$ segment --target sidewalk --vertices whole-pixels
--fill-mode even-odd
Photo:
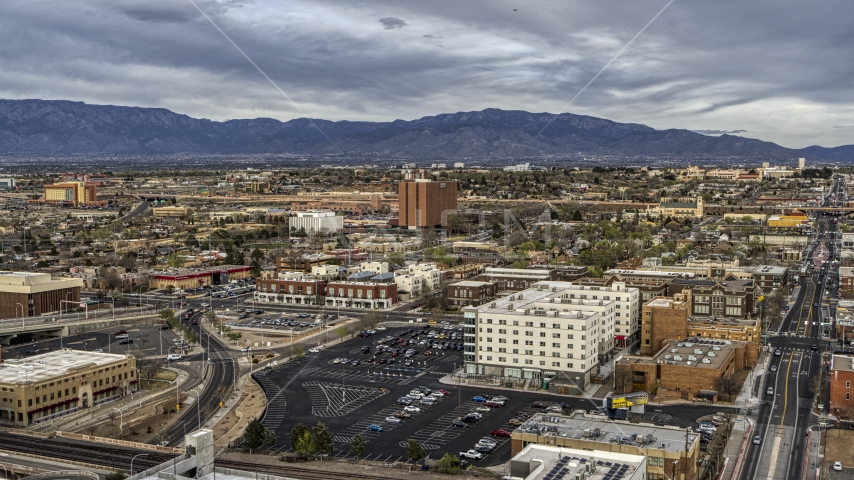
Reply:
[[[761,384],[767,368],[770,358],[765,350],[761,350],[756,367],[750,373],[743,385],[741,391],[732,405],[737,408],[752,408],[759,405],[760,399],[754,396],[754,385]]]
[[[822,432],[820,429],[816,430],[809,429],[807,452],[805,460],[804,471],[804,478],[811,478],[814,476],[809,474],[815,472],[820,468],[823,457],[820,453],[820,449]]]
[[[733,479],[737,477],[742,467],[743,458],[752,435],[754,424],[752,420],[743,416],[739,416],[734,422],[732,431],[728,440],[725,452],[725,461],[721,475],[717,478],[724,479]]]

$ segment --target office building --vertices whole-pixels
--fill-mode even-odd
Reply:
[[[421,227],[436,227],[446,224],[448,215],[456,213],[457,209],[457,181],[434,181],[423,179],[414,180],[404,180],[399,183],[399,226],[414,229]]]
[[[723,280],[701,279],[673,279],[668,288],[668,293],[673,295],[690,289],[693,298],[691,315],[695,316],[722,317],[741,319],[754,318],[758,312],[758,298],[763,291],[756,288],[754,280],[750,279],[738,279],[730,277]]]
[[[85,205],[97,201],[97,187],[93,184],[89,184],[78,181],[73,181],[69,182],[63,182],[44,186],[45,192],[44,199],[44,203],[60,204],[72,206]]]
[[[0,177],[0,190],[8,190],[15,189],[16,183],[15,184],[15,179],[10,177]]]
[[[334,233],[342,230],[343,226],[343,216],[331,211],[308,211],[304,212],[291,212],[291,216],[288,218],[289,228],[292,234],[298,234],[313,235],[325,233]]]
[[[192,210],[186,207],[178,206],[165,206],[161,207],[152,207],[152,215],[156,218],[180,218],[192,213]]]
[[[5,368],[0,368],[0,425],[19,427],[24,427],[119,398],[135,390],[137,385],[135,356],[65,349],[19,359],[8,359],[4,361]]]
[[[497,285],[493,282],[484,282],[469,280],[462,281],[450,284],[446,287],[446,291],[449,305],[456,306],[479,306],[494,299],[497,291]]]
[[[673,479],[684,480],[694,480],[700,449],[700,435],[690,430],[672,426],[655,426],[651,424],[638,424],[620,420],[610,420],[600,415],[589,415],[579,410],[568,416],[548,413],[537,413],[511,434],[511,455],[518,455],[531,445],[545,445],[558,449],[566,448],[585,452],[594,457],[610,453],[646,457],[646,476],[642,479],[657,480]],[[621,463],[632,464],[628,458],[616,460]]]
[[[83,280],[77,278],[53,277],[49,274],[45,273],[15,272],[0,272],[0,319],[23,317],[32,317],[59,311],[63,308],[67,309],[76,308],[80,298],[80,291],[83,286]]]

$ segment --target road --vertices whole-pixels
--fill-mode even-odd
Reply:
[[[215,335],[210,335],[202,329],[200,324],[192,325],[192,319],[202,323],[201,313],[196,313],[188,320],[183,320],[199,337],[201,343],[205,350],[205,354],[186,357],[185,361],[197,361],[202,360],[210,371],[207,380],[203,379],[201,393],[198,388],[188,392],[188,398],[193,398],[193,403],[185,404],[178,417],[162,436],[164,440],[168,440],[172,446],[179,444],[183,439],[185,434],[201,427],[207,419],[211,417],[219,406],[220,401],[225,401],[228,397],[224,392],[236,384],[238,365],[236,354],[219,341]]]
[[[838,269],[835,239],[836,225],[832,216],[820,215],[815,219],[813,240],[807,248],[805,257],[816,265],[812,273],[796,278],[800,286],[798,296],[776,331],[769,331],[766,339],[768,356],[767,369],[758,378],[754,386],[754,393],[761,401],[757,412],[753,412],[756,423],[753,434],[759,437],[759,445],[750,440],[739,480],[768,479],[798,479],[803,478],[807,429],[817,422],[817,416],[811,412],[815,396],[810,386],[810,380],[821,373],[823,353],[831,347],[825,335],[830,328],[822,324],[835,315],[835,306],[824,304],[825,299],[836,298],[838,282]],[[844,189],[844,182],[836,179],[824,204],[830,206],[839,189]]]

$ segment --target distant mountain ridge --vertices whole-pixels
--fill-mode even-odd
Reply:
[[[165,109],[100,105],[58,100],[0,100],[0,154],[79,154],[252,153],[278,153],[316,155],[346,153],[405,158],[503,158],[577,154],[733,157],[791,160],[800,156],[846,162],[854,157],[854,145],[831,148],[814,146],[799,150],[786,148],[770,142],[729,135],[714,137],[680,129],[658,130],[641,124],[621,123],[585,115],[538,113],[494,109],[430,116],[410,121],[372,122],[333,121],[301,118],[285,122],[264,118],[218,122],[175,113]]]

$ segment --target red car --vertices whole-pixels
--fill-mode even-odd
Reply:
[[[425,357],[433,355],[432,354],[432,352],[428,350],[429,351],[425,351],[424,354]]]
[[[488,401],[483,404],[486,406],[492,408],[498,408],[502,406],[500,403],[489,401]]]
[[[504,437],[510,437],[511,433],[505,430],[501,429],[495,429],[497,430],[492,430],[491,435],[495,436]]]
[[[442,389],[438,389],[438,391],[442,393],[444,395],[449,395],[450,393],[449,391]]]

